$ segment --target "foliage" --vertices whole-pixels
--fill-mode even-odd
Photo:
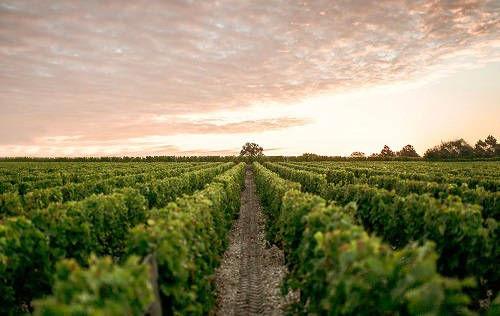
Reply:
[[[350,205],[345,208],[327,204],[320,197],[293,189],[287,191],[277,190],[272,186],[282,187],[279,176],[262,168],[255,164],[256,171],[255,175],[259,194],[263,195],[265,209],[270,206],[265,200],[274,200],[264,195],[273,192],[282,195],[273,199],[282,203],[278,210],[277,232],[278,240],[284,248],[290,271],[285,287],[301,291],[300,302],[296,304],[294,313],[336,315],[384,315],[391,314],[430,315],[453,314],[466,311],[466,307],[470,300],[462,291],[462,287],[474,284],[471,280],[461,282],[455,279],[442,278],[436,271],[436,256],[431,243],[420,246],[413,244],[400,251],[393,251],[390,246],[367,234],[362,227],[356,224],[352,216],[356,206]],[[261,179],[274,177],[274,181]]]
[[[420,157],[412,145],[408,144],[409,145],[405,145],[398,153],[397,151],[397,156],[404,157]]]
[[[489,135],[484,141],[480,140],[479,139],[474,148],[475,156],[477,157],[481,157],[485,158],[490,157],[500,156],[500,144],[498,144],[496,138],[491,135]]]
[[[384,146],[379,155],[379,156],[384,157],[393,157],[397,155],[390,149],[388,145],[384,145]]]
[[[191,195],[180,198],[161,209],[154,209],[150,218],[146,224],[138,225],[132,230],[127,239],[127,253],[143,256],[150,253],[154,253],[157,259],[159,271],[159,284],[162,298],[163,312],[167,314],[207,314],[215,304],[213,279],[212,275],[227,244],[226,240],[231,221],[239,207],[239,194],[244,183],[245,169],[245,164],[241,163],[217,177],[202,190]]]
[[[428,194],[437,199],[445,199],[449,196],[457,196],[461,198],[464,203],[475,204],[482,206],[482,214],[484,218],[493,218],[500,221],[500,192],[494,192],[486,190],[480,185],[475,188],[471,188],[466,184],[444,183],[430,182],[418,180],[402,179],[395,176],[390,176],[383,175],[379,176],[373,176],[362,180],[357,179],[352,182],[364,183],[391,191],[393,190],[397,195],[406,196],[413,193],[421,195]]]
[[[242,149],[240,152],[240,156],[263,156],[263,148],[257,144],[255,143],[249,143],[247,142],[243,147],[242,145]]]
[[[47,237],[28,220],[22,217],[12,217],[6,219],[0,223],[0,314],[5,315],[21,314],[23,312],[28,312],[31,308],[30,303],[32,299],[38,297],[49,290],[52,277],[52,264]]]
[[[424,155],[424,158],[430,159],[449,158],[474,158],[474,149],[463,139],[459,139],[457,140],[443,142],[439,145],[427,150]]]
[[[310,171],[326,175],[327,181],[337,183],[341,181],[344,183],[366,183],[370,178],[380,176],[386,176],[397,179],[423,181],[444,184],[466,185],[470,188],[477,188],[481,187],[489,191],[496,192],[500,190],[500,181],[494,176],[474,176],[475,172],[462,174],[451,172],[444,173],[440,170],[434,171],[428,170],[430,165],[424,164],[414,164],[410,165],[405,163],[400,166],[404,167],[400,169],[392,168],[394,162],[387,162],[386,166],[377,162],[373,168],[359,167],[348,164],[341,168],[331,168],[327,165],[321,163],[317,164],[283,163],[278,164],[294,169]],[[492,162],[484,162],[474,167],[477,169],[484,169],[487,174],[495,171],[499,164]],[[447,162],[439,164],[440,167],[444,164],[454,167],[458,166]]]
[[[20,196],[16,193],[11,192],[7,192],[0,195],[0,218],[7,216],[12,216],[21,215],[23,211],[22,201]]]
[[[354,153],[353,151],[349,157],[354,158],[361,158],[366,157],[365,153],[364,152],[356,151]]]
[[[110,315],[141,315],[154,300],[152,288],[149,279],[148,265],[139,263],[139,257],[130,256],[122,266],[117,265],[108,257],[99,258],[91,256],[87,269],[80,267],[75,260],[71,259],[62,261],[58,263],[52,295],[34,303],[35,307],[34,315],[42,316],[47,315],[99,315],[103,316]]]
[[[498,192],[488,192],[480,188],[471,191],[462,185],[460,192],[455,186],[444,185],[442,194],[438,194],[439,200],[425,193],[419,194],[412,193],[414,182],[401,182],[396,178],[364,177],[366,173],[350,172],[350,181],[341,180],[330,175],[329,179],[338,184],[330,183],[320,194],[325,198],[344,205],[354,202],[358,205],[354,214],[367,231],[376,233],[397,248],[401,248],[414,241],[433,240],[436,244],[436,250],[439,255],[438,266],[439,272],[449,276],[465,277],[474,276],[480,286],[473,294],[476,299],[484,296],[489,288],[497,293],[500,282],[500,274],[494,267],[500,258],[496,246],[499,240],[499,230],[497,222],[492,218],[484,220],[479,205],[464,204],[461,199],[453,194],[462,192],[464,199],[474,202],[481,197],[494,217],[498,212]],[[307,180],[301,176],[304,172],[313,172],[283,166],[277,168],[268,163],[269,167],[285,178],[307,184]],[[423,190],[431,191],[434,187],[425,182]],[[389,191],[376,187],[381,185],[400,192]],[[362,184],[351,184],[359,180],[376,186]],[[324,169],[318,168],[316,175],[324,174]],[[311,170],[316,170],[312,167],[302,167]],[[305,191],[318,193],[310,189]],[[376,181],[371,180],[382,180],[388,182]]]
[[[90,253],[96,246],[94,241],[96,237],[91,234],[91,225],[81,213],[79,208],[75,207],[63,207],[60,205],[54,204],[45,209],[35,210],[30,213],[30,218],[35,227],[45,235],[52,254],[52,261],[63,258],[74,258],[81,264],[86,264]]]
[[[272,242],[276,242],[277,227],[276,223],[281,209],[281,198],[284,194],[286,192],[291,189],[296,189],[300,190],[301,186],[299,183],[292,182],[278,177],[260,164],[255,162],[253,165],[254,171],[254,177],[256,185],[256,190],[261,202],[264,206],[264,212],[266,216],[266,234],[268,239]]]
[[[127,188],[109,195],[93,195],[81,201],[64,203],[52,204],[46,209],[32,211],[29,215],[35,225],[48,237],[54,256],[60,258],[69,257],[77,259],[80,264],[85,264],[91,251],[99,255],[121,256],[124,250],[124,240],[128,230],[136,225],[145,221],[147,205],[145,198],[133,189]]]
[[[494,233],[495,225],[491,228],[486,228],[480,210],[477,206],[463,205],[460,200],[452,196],[442,201],[437,200],[427,195],[412,194],[402,197],[388,191],[360,185],[352,185],[343,187],[330,186],[325,196],[342,204],[354,201],[359,205],[355,215],[369,231],[374,231],[396,247],[402,247],[411,241],[428,239],[437,242],[437,250],[442,260],[439,261],[440,271],[445,274],[463,277],[469,275],[483,276],[491,280],[500,279],[498,273],[490,270],[494,265],[496,259],[494,255],[494,244],[496,240]]]
[[[171,169],[128,175],[122,175],[96,181],[90,180],[79,183],[68,183],[67,185],[31,190],[22,195],[12,192],[8,192],[0,195],[0,218],[5,214],[23,214],[30,210],[46,208],[52,203],[84,200],[94,194],[110,194],[120,188],[129,187],[137,188],[148,200],[149,207],[165,205],[179,194],[190,193],[195,190],[200,189],[216,175],[234,165],[232,162],[221,164],[207,164],[183,168]]]
[[[280,174],[285,178],[292,181],[300,183],[304,191],[320,194],[322,193],[327,184],[326,177],[325,175],[307,171],[301,170],[296,170],[281,166],[281,165],[270,163],[264,163],[265,167]]]
[[[135,186],[148,201],[149,208],[156,207],[162,207],[166,206],[168,202],[175,200],[176,197],[182,194],[188,194],[203,188],[205,184],[210,182],[215,176],[228,169],[234,166],[234,163],[229,162],[210,168],[189,172],[180,176],[167,178],[138,184]]]
[[[6,272],[1,275],[1,283],[7,294],[2,297],[11,303],[2,304],[9,313],[22,309],[27,310],[32,299],[48,293],[52,284],[55,263],[62,258],[72,258],[82,266],[87,266],[89,256],[92,252],[98,255],[109,255],[116,260],[123,259],[130,253],[125,244],[129,230],[140,224],[144,225],[149,216],[147,199],[136,188],[120,188],[123,182],[113,180],[113,185],[106,189],[112,192],[108,194],[91,195],[79,201],[74,201],[51,203],[46,199],[32,201],[42,201],[47,207],[34,206],[23,210],[18,202],[24,198],[17,193],[4,193],[1,200],[6,207],[4,225],[8,234],[5,240],[0,237],[0,251],[1,262],[8,263],[17,258],[25,257],[5,267]],[[192,199],[198,200],[207,196],[213,201],[220,199],[226,203],[217,207],[225,213],[210,212],[214,216],[219,225],[212,224],[220,236],[227,231],[235,211],[239,206],[239,192],[243,183],[243,176],[239,177],[237,183],[233,179],[235,170],[244,175],[244,163],[222,175],[223,171],[234,167],[233,162],[184,173],[168,183],[171,188],[163,187],[164,204],[185,193],[190,193],[202,188],[210,181],[217,186],[218,190],[207,188],[202,198],[199,192],[194,194]],[[12,225],[11,217],[21,212],[28,219],[20,218],[26,222],[24,226]],[[185,209],[198,209],[200,205],[183,204],[180,199],[177,203],[179,215]],[[45,261],[33,268],[31,263],[30,255]],[[33,273],[29,269],[44,272],[41,274]],[[32,250],[30,242],[39,245]],[[50,188],[39,191],[54,192]],[[211,297],[211,291],[206,291],[206,296]],[[221,240],[221,245],[226,245],[225,240]],[[148,185],[156,183],[152,180]],[[209,288],[199,288],[204,291]],[[32,193],[27,192],[24,197]]]
[[[54,295],[39,301],[46,309],[37,309],[37,313],[77,313],[73,307],[82,313],[141,314],[143,310],[138,303],[147,291],[140,290],[146,276],[137,276],[135,285],[124,290],[116,276],[141,269],[139,264],[125,269],[129,257],[155,254],[158,262],[160,293],[165,314],[210,314],[215,304],[213,274],[227,243],[227,234],[239,206],[240,191],[244,184],[246,164],[235,165],[229,161],[260,162],[253,165],[258,194],[264,207],[268,240],[283,248],[290,273],[283,287],[301,292],[300,301],[291,313],[326,314],[456,314],[468,312],[465,306],[484,306],[497,294],[500,275],[496,268],[499,258],[500,227],[497,222],[500,215],[500,186],[498,162],[431,162],[409,157],[343,159],[338,162],[318,161],[335,159],[311,154],[298,157],[233,157],[226,163],[167,163],[49,162],[0,164],[0,314],[18,314],[32,311],[32,301],[50,293],[51,286]],[[71,283],[73,279],[61,279],[54,266],[77,267],[78,274],[88,276],[82,287]],[[106,281],[118,290],[103,300],[104,291],[92,293],[92,304],[81,304],[92,284],[102,284]],[[109,258],[104,259],[103,273],[92,279],[88,260],[92,253]],[[491,136],[477,146],[484,152],[492,152],[497,140]],[[57,284],[64,284],[68,296],[58,296]],[[497,298],[486,313],[494,315],[499,305]],[[475,278],[476,288],[470,288],[471,278]],[[130,312],[130,302],[137,308]],[[115,312],[111,306],[123,308]]]
[[[23,305],[28,306],[31,299],[48,292],[51,283],[54,264],[57,260],[67,257],[75,258],[81,264],[85,264],[91,251],[101,255],[122,256],[124,249],[124,240],[129,228],[145,221],[146,200],[133,189],[124,189],[119,193],[115,193],[107,196],[101,195],[95,195],[78,202],[71,202],[64,204],[52,204],[46,209],[36,209],[27,214],[31,220],[20,217],[8,217],[2,227],[4,238],[0,235],[0,255],[5,271],[2,275],[2,283],[11,288],[6,293],[12,292],[12,305],[16,308]],[[7,307],[9,304],[0,304]]]

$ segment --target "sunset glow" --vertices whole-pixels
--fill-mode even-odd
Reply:
[[[352,151],[377,152],[386,144],[395,150],[412,143],[419,154],[441,141],[462,137],[472,143],[491,134],[500,137],[500,2],[492,0],[404,1],[198,1],[48,1],[0,0],[0,156],[211,155],[236,155],[245,142],[255,142],[264,147],[266,155],[299,155],[306,152],[328,155],[349,155]]]

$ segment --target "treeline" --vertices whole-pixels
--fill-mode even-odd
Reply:
[[[0,162],[120,162],[124,163],[131,162],[233,162],[238,163],[242,162],[251,163],[255,161],[260,162],[264,162],[268,161],[272,162],[289,161],[326,161],[348,160],[348,157],[334,156],[324,156],[313,154],[304,154],[300,156],[157,156],[135,157],[124,156],[122,157],[0,157]]]
[[[126,156],[122,157],[54,157],[50,158],[36,157],[1,157],[0,162],[119,162],[123,163],[136,162],[233,162],[237,163],[244,162],[248,163],[259,162],[296,162],[319,161],[338,161],[375,160],[390,160],[399,161],[422,160],[422,157],[401,157],[397,156],[391,157],[376,156],[364,157],[353,157],[329,156],[306,153],[300,156],[158,156],[136,157],[130,157]]]
[[[474,147],[469,144],[462,138],[455,140],[444,142],[426,150],[422,158],[416,151],[414,147],[410,144],[404,146],[398,151],[394,151],[386,144],[379,153],[374,153],[369,156],[362,152],[356,151],[347,157],[318,155],[311,153],[305,153],[300,156],[272,156],[254,155],[242,153],[238,156],[156,156],[134,157],[125,156],[121,157],[55,157],[51,158],[43,157],[0,157],[0,162],[233,162],[237,163],[244,162],[248,163],[259,162],[269,162],[294,161],[298,162],[313,161],[347,161],[356,160],[392,161],[449,160],[458,161],[481,160],[500,160],[500,145],[495,137],[490,135],[483,140],[478,140]]]
[[[123,156],[121,157],[0,157],[0,162],[74,162],[222,162],[233,162],[236,156],[153,156],[137,157]]]
[[[478,140],[474,147],[469,144],[462,138],[455,140],[443,142],[425,151],[423,158],[431,160],[463,159],[466,160],[482,158],[487,159],[496,158],[500,158],[500,144],[498,144],[497,139],[490,134],[485,140]],[[362,152],[357,151],[352,153],[349,157],[352,158],[376,160],[382,158],[382,160],[390,160],[396,158],[420,158],[420,155],[416,151],[412,145],[408,144],[399,151],[392,151],[389,146],[385,145],[379,153],[374,153],[368,157]]]
[[[442,142],[441,144],[427,150],[424,155],[424,158],[431,159],[446,159],[463,158],[467,159],[476,158],[489,158],[500,157],[500,144],[498,144],[496,138],[490,135],[484,140],[478,140],[474,147],[469,144],[463,139],[453,140],[455,141]]]
[[[414,158],[418,158],[420,157],[412,145],[408,144],[408,145],[404,146],[401,150],[396,152],[391,150],[388,145],[384,145],[384,146],[380,153],[374,153],[368,157],[362,152],[357,151],[352,153],[349,157],[352,158],[368,158],[372,159],[377,158],[391,158],[395,157]]]

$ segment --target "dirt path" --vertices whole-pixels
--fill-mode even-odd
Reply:
[[[255,189],[252,168],[248,167],[246,172],[245,187],[241,194],[241,206],[238,220],[234,220],[230,236],[230,244],[224,255],[221,265],[216,273],[216,283],[219,293],[218,300],[217,315],[282,315],[285,304],[284,299],[281,295],[280,288],[281,281],[287,272],[284,262],[283,253],[275,246],[266,249],[265,230],[265,221]]]

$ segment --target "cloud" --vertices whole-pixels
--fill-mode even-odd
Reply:
[[[105,122],[98,124],[94,122],[82,123],[75,127],[75,121],[60,122],[56,128],[48,129],[50,136],[41,136],[27,137],[22,133],[23,129],[11,124],[5,126],[7,134],[0,140],[0,144],[14,144],[22,145],[43,144],[56,146],[96,145],[103,144],[114,145],[136,139],[140,141],[147,136],[166,136],[186,134],[253,134],[310,124],[312,121],[308,119],[294,118],[288,117],[230,122],[215,122],[211,120],[188,120],[173,116],[159,121],[150,117],[137,118],[131,121],[122,120]],[[46,122],[41,124],[51,125],[49,117]],[[56,132],[64,134],[57,136]]]
[[[182,155],[182,150],[175,146],[171,145],[154,144],[152,145],[137,144],[133,145],[129,144],[113,145],[91,145],[79,144],[76,146],[72,146],[56,144],[38,144],[36,145],[10,145],[0,146],[0,157],[14,157],[18,156],[37,157],[77,157],[116,156],[143,156]]]
[[[151,118],[147,119],[142,119],[129,123],[121,121],[97,127],[91,124],[87,125],[85,129],[76,129],[67,123],[64,128],[58,127],[58,131],[67,135],[37,136],[30,138],[18,137],[15,130],[10,131],[0,142],[0,156],[34,155],[39,156],[47,155],[52,156],[80,156],[125,155],[134,156],[157,155],[231,155],[239,153],[239,149],[230,149],[218,150],[202,149],[184,150],[172,145],[163,145],[165,136],[196,134],[256,134],[268,131],[284,129],[309,124],[310,120],[286,117],[271,119],[251,120],[225,123],[219,122],[215,123],[211,120],[200,120],[194,121],[173,117],[159,121]],[[159,140],[154,136],[160,136]]]
[[[180,151],[176,154],[180,155],[185,156],[197,155],[210,156],[225,156],[238,155],[240,151],[241,150],[237,148],[234,148],[230,149],[215,150],[203,149],[199,149],[183,151]]]
[[[434,72],[500,60],[500,7],[496,0],[386,1],[309,1],[299,2],[279,0],[233,1],[228,0],[184,1],[64,1],[38,2],[11,0],[0,3],[0,144],[32,143],[36,137],[69,136],[81,135],[80,141],[96,138],[112,139],[113,134],[123,138],[176,133],[239,133],[248,128],[260,131],[301,125],[305,122],[273,121],[235,122],[221,125],[199,122],[172,121],[167,124],[151,124],[145,117],[164,115],[170,116],[246,108],[256,102],[289,103],[308,96],[406,80]]]

